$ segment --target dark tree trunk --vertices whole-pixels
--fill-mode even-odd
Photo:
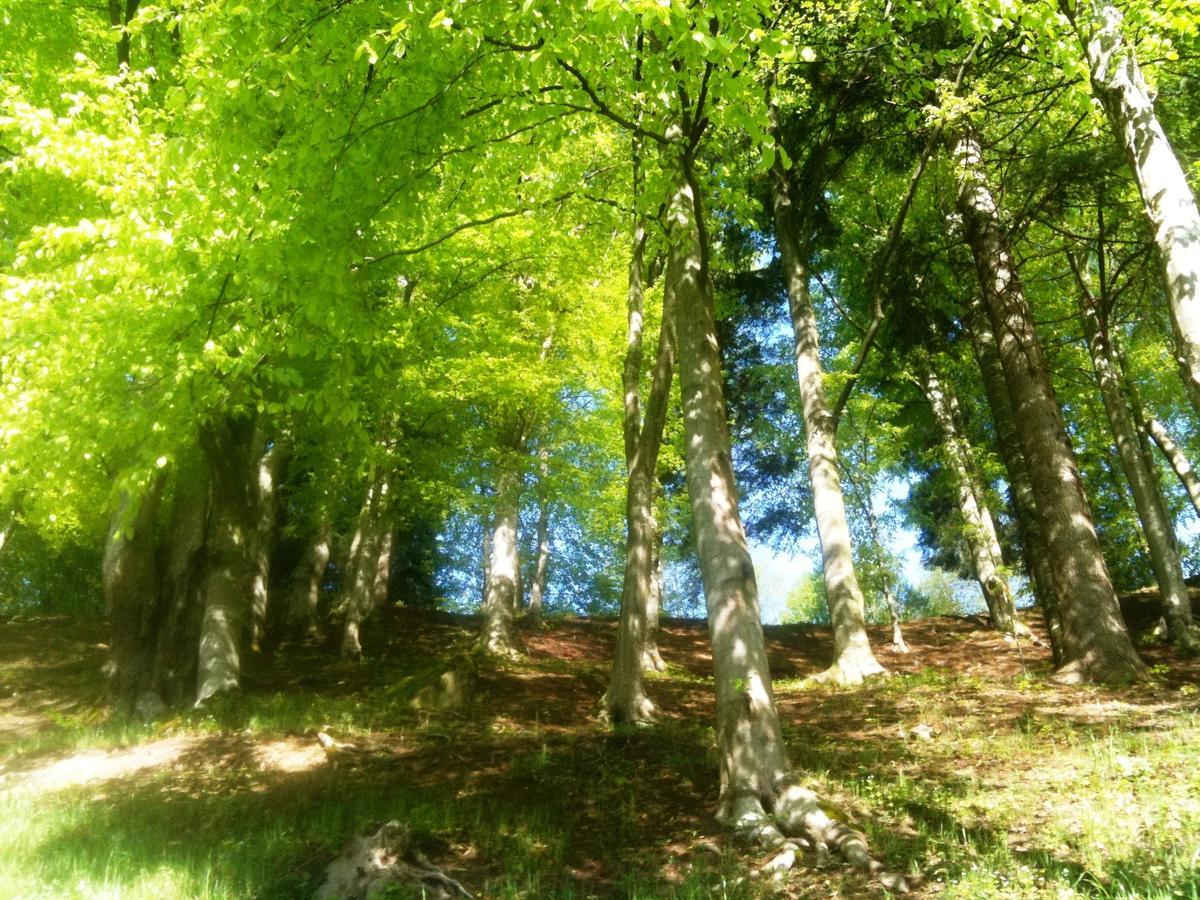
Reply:
[[[165,538],[163,578],[161,588],[162,616],[158,627],[156,659],[156,681],[160,687],[164,701],[171,705],[181,704],[195,697],[197,654],[203,611],[202,589],[206,562],[206,543],[209,531],[210,485],[206,467],[196,459],[192,458],[181,464],[177,473],[171,515]]]
[[[999,353],[1015,417],[1023,426],[1019,433],[1058,586],[1063,647],[1062,662],[1056,675],[1060,680],[1122,682],[1143,676],[1145,670],[1132,645],[1102,556],[1083,486],[1042,352],[994,198],[984,175],[978,141],[970,135],[959,138],[953,152],[960,180],[958,203],[978,272],[985,309],[998,338]]]
[[[286,630],[291,640],[298,640],[316,635],[318,605],[321,591],[332,553],[332,529],[327,519],[322,519],[292,577],[289,588],[288,619]]]
[[[164,472],[155,472],[144,487],[125,489],[113,514],[102,563],[102,585],[111,625],[110,655],[111,689],[115,705],[122,713],[130,713],[147,702],[161,704],[154,681],[154,625],[159,595],[159,574],[156,556],[156,530],[160,503],[165,481]]]
[[[286,453],[278,443],[272,443],[262,454],[257,463],[251,494],[254,505],[255,526],[252,535],[252,553],[254,565],[251,599],[250,644],[253,650],[259,650],[267,627],[270,581],[270,564],[277,537],[279,510],[278,487],[280,476],[286,464]]]
[[[1026,570],[1032,582],[1034,593],[1045,620],[1055,663],[1061,663],[1062,642],[1057,583],[1054,579],[1044,533],[1025,459],[992,326],[979,303],[975,302],[967,319],[973,347],[981,375],[996,434],[997,447],[1007,475],[1010,501],[1018,531]]]

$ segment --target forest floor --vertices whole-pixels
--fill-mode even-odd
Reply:
[[[529,656],[483,667],[469,705],[454,714],[413,709],[414,690],[442,670],[449,648],[466,645],[477,626],[469,617],[394,608],[365,627],[365,663],[340,663],[319,646],[248,662],[245,691],[206,708],[147,725],[106,721],[103,702],[104,625],[56,617],[0,623],[0,897],[306,897],[348,840],[394,818],[412,825],[426,854],[479,897],[579,898],[852,897],[884,895],[883,888],[860,872],[807,857],[784,879],[774,882],[756,874],[768,857],[734,843],[712,818],[717,789],[710,658],[703,624],[678,620],[664,622],[660,643],[668,670],[650,677],[650,691],[664,714],[657,727],[613,732],[593,717],[605,685],[615,628],[612,622],[564,618],[522,632]],[[1200,663],[1177,660],[1162,646],[1143,646],[1153,680],[1121,690],[1055,686],[1045,646],[1006,643],[977,619],[943,617],[907,623],[908,656],[890,653],[884,628],[873,630],[878,654],[894,675],[851,689],[809,686],[802,679],[827,665],[831,636],[823,627],[768,627],[769,656],[794,767],[869,838],[874,852],[889,868],[909,874],[917,897],[1200,897]],[[322,750],[318,731],[350,746]]]

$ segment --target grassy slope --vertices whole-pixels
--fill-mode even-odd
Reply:
[[[717,789],[707,648],[702,626],[668,623],[661,644],[670,669],[650,685],[666,716],[658,728],[610,734],[590,717],[604,684],[613,631],[611,623],[565,621],[526,635],[530,658],[482,672],[477,697],[465,715],[417,713],[407,702],[445,647],[470,637],[470,620],[398,609],[368,623],[366,664],[344,666],[309,648],[289,661],[254,661],[243,696],[148,727],[105,724],[99,714],[103,629],[57,619],[0,625],[0,897],[294,897],[307,895],[348,837],[394,817],[415,826],[429,855],[482,897],[651,897],[864,896],[881,891],[858,873],[806,860],[783,884],[769,885],[748,876],[764,858],[732,845],[711,817]],[[983,897],[1200,897],[1200,707],[1196,664],[1179,664],[1154,650],[1155,683],[1122,691],[1051,687],[1045,651],[1028,645],[1015,650],[973,621],[945,618],[910,624],[911,657],[883,656],[898,676],[851,690],[805,689],[799,681],[827,661],[828,633],[796,626],[770,629],[770,655],[794,763],[858,826],[891,868],[919,873],[918,896]],[[313,738],[320,728],[354,746],[326,755]]]

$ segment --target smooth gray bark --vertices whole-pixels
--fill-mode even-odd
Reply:
[[[285,454],[282,447],[275,443],[264,451],[257,464],[252,490],[252,497],[255,507],[255,527],[253,533],[251,550],[254,561],[254,573],[251,592],[250,647],[258,651],[265,633],[268,612],[270,577],[270,563],[277,535],[278,521],[278,482],[285,463]]]
[[[1139,68],[1132,45],[1124,39],[1121,12],[1110,2],[1091,0],[1085,22],[1074,21],[1089,64],[1093,93],[1104,109],[1119,143],[1134,174],[1161,259],[1167,296],[1178,341],[1178,362],[1193,405],[1200,414],[1200,213],[1185,173],[1156,116],[1152,95]],[[1074,14],[1069,4],[1062,4],[1068,15]]]
[[[972,134],[962,134],[953,149],[958,178],[958,207],[964,222],[967,243],[975,259],[985,309],[998,339],[999,354],[1015,418],[1022,426],[1019,432],[1058,590],[1062,628],[1062,660],[1055,677],[1067,682],[1090,681],[1124,682],[1144,675],[1145,668],[1132,646],[1100,548],[1083,485],[1016,268],[999,211],[983,170],[980,146]]]
[[[689,158],[684,156],[670,209],[671,261],[668,267],[676,296],[680,382],[684,410],[686,475],[708,617],[716,697],[721,782],[717,818],[748,839],[769,845],[779,844],[785,835],[801,836],[835,850],[851,862],[903,886],[902,879],[889,877],[870,856],[863,836],[829,817],[816,793],[796,783],[789,767],[774,701],[761,624],[755,575],[740,514],[723,393],[721,367],[707,263],[708,245],[697,183]]]
[[[990,510],[980,499],[982,488],[976,484],[970,448],[960,430],[954,412],[952,390],[938,375],[929,356],[921,352],[922,386],[942,438],[943,458],[950,472],[963,522],[963,537],[968,547],[974,574],[984,597],[992,625],[1001,632],[1011,634],[1015,631],[1015,616],[1011,589],[1001,567],[1003,563]]]
[[[803,254],[799,223],[791,194],[791,185],[778,155],[771,169],[771,195],[777,243],[782,260],[789,300],[789,310],[794,333],[798,383],[804,422],[812,494],[822,555],[826,595],[834,636],[834,664],[820,677],[844,684],[854,684],[886,670],[875,658],[866,631],[865,601],[854,569],[852,543],[838,469],[835,428],[825,393],[816,322],[808,287],[807,263]]]
[[[659,631],[664,584],[663,541],[662,529],[656,523],[656,528],[653,573],[650,592],[646,603],[646,631],[642,659],[642,666],[645,671],[665,671],[666,665],[658,646],[657,637]]]
[[[375,605],[378,566],[387,532],[384,526],[384,510],[388,488],[386,482],[376,482],[369,487],[360,510],[349,552],[342,599],[344,615],[340,653],[343,658],[362,659],[360,627]]]
[[[676,310],[675,285],[678,275],[669,265],[664,287],[661,329],[643,422],[639,409],[638,384],[640,377],[642,294],[640,256],[645,242],[636,235],[630,272],[629,323],[625,369],[625,429],[628,474],[626,500],[627,535],[621,612],[610,684],[601,705],[606,716],[613,723],[638,723],[653,720],[656,709],[645,691],[644,673],[655,584],[655,557],[658,529],[654,513],[654,493],[657,465],[675,366],[676,346]],[[636,354],[639,360],[631,366],[630,358]]]
[[[755,825],[764,818],[764,808],[774,804],[778,784],[787,777],[788,765],[772,691],[760,617],[755,576],[740,514],[732,464],[713,309],[702,239],[700,209],[691,173],[684,168],[671,207],[671,261],[667,268],[678,307],[680,374],[684,413],[687,482],[706,602],[713,659],[721,760],[721,789],[718,818],[731,825]]]
[[[539,452],[538,515],[536,530],[537,552],[533,580],[530,591],[527,613],[533,622],[540,623],[544,613],[545,594],[547,586],[551,553],[550,530],[550,503],[546,481],[549,476],[548,451],[543,447]]]
[[[513,656],[522,653],[517,637],[515,624],[519,605],[519,553],[518,530],[521,484],[521,474],[511,463],[500,471],[496,487],[494,511],[490,533],[490,554],[486,579],[486,591],[482,608],[484,621],[480,644],[488,652],[504,656]]]
[[[1149,468],[1151,462],[1145,458],[1131,412],[1126,403],[1119,366],[1112,343],[1102,320],[1099,299],[1089,290],[1081,272],[1072,261],[1078,277],[1080,314],[1095,375],[1123,472],[1130,487],[1160,593],[1171,639],[1181,648],[1191,651],[1197,648],[1197,636],[1193,633],[1191,609],[1173,527],[1167,516],[1157,482]]]
[[[1142,429],[1150,436],[1165,458],[1189,497],[1196,514],[1200,517],[1200,478],[1181,449],[1164,426],[1154,417],[1144,416],[1141,425]]]
[[[249,614],[254,565],[251,548],[254,523],[251,479],[255,426],[252,417],[230,415],[201,429],[201,445],[211,473],[212,500],[203,589],[203,614],[199,647],[196,703],[197,707],[216,694],[236,689],[240,684],[241,654]]]
[[[992,326],[979,301],[974,300],[967,320],[968,328],[996,433],[997,448],[1006,472],[1009,488],[1009,497],[1022,547],[1023,560],[1046,624],[1056,665],[1060,660],[1062,642],[1057,583],[1054,579],[1042,524],[1024,455]]]

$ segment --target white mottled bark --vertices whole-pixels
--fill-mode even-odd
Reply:
[[[1178,338],[1178,361],[1193,404],[1200,413],[1200,213],[1185,173],[1157,118],[1152,95],[1141,72],[1132,46],[1124,38],[1121,12],[1110,2],[1091,0],[1089,18],[1083,24],[1080,34],[1089,65],[1093,92],[1102,105],[1135,176],[1146,215],[1152,227],[1162,264],[1168,300]]]
[[[1129,484],[1159,590],[1172,640],[1182,648],[1192,651],[1197,645],[1197,636],[1193,633],[1191,609],[1173,527],[1166,515],[1158,484],[1149,468],[1150,462],[1144,458],[1138,434],[1122,388],[1119,364],[1101,319],[1098,298],[1089,291],[1077,269],[1080,279],[1080,313],[1094,371],[1122,469]]]
[[[975,484],[969,447],[959,430],[953,408],[950,390],[937,375],[929,358],[923,359],[922,386],[941,435],[945,461],[950,471],[964,525],[963,536],[967,544],[975,576],[985,600],[993,626],[1000,632],[1014,633],[1015,623],[1012,592],[1001,569],[1002,563],[998,540],[990,512],[980,500],[981,488]]]
[[[813,500],[822,555],[826,595],[834,636],[835,662],[822,677],[844,684],[854,684],[885,670],[873,654],[866,631],[865,601],[854,569],[852,545],[838,469],[835,428],[825,394],[816,320],[808,288],[807,265],[802,253],[799,227],[789,184],[780,157],[771,168],[771,192],[777,243],[783,264],[789,300],[789,308],[794,334],[798,382],[804,422]]]

